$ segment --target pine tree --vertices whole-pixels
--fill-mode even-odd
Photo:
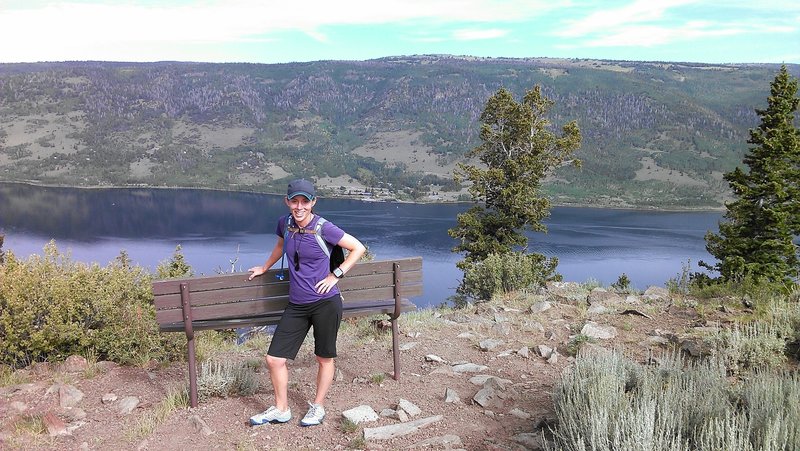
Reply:
[[[465,252],[465,258],[456,265],[463,270],[473,263],[482,261],[492,254],[505,254],[528,245],[523,230],[546,231],[541,221],[549,215],[550,204],[541,191],[544,178],[550,170],[569,161],[579,164],[578,160],[569,160],[572,153],[580,147],[581,133],[575,120],[563,126],[561,137],[555,134],[545,116],[554,103],[542,94],[540,87],[536,86],[525,94],[521,102],[516,102],[510,92],[503,88],[489,98],[481,117],[481,144],[469,153],[468,157],[477,157],[481,165],[459,163],[456,178],[470,182],[469,192],[476,205],[457,217],[457,226],[449,230],[449,234],[460,241],[453,252]]]
[[[797,80],[789,75],[783,65],[772,83],[767,109],[755,109],[762,122],[757,128],[751,130],[748,144],[752,144],[743,160],[750,170],[746,173],[739,167],[724,176],[733,192],[735,200],[726,204],[727,210],[719,227],[719,234],[706,233],[706,250],[719,261],[714,266],[701,262],[701,266],[718,271],[723,280],[734,280],[744,277],[762,278],[774,282],[787,282],[798,277],[798,247],[792,240],[800,234],[800,132],[794,124],[798,107]]]

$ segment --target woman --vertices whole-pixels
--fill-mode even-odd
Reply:
[[[316,203],[315,190],[312,183],[302,178],[289,183],[285,201],[291,214],[279,218],[276,231],[279,238],[264,265],[250,268],[250,279],[263,274],[286,254],[290,276],[289,303],[273,335],[266,359],[275,395],[275,404],[265,411],[250,418],[250,424],[257,425],[268,423],[286,423],[292,418],[288,402],[288,373],[287,360],[295,358],[309,330],[313,325],[315,342],[315,353],[318,364],[315,400],[309,403],[309,410],[300,423],[303,427],[321,424],[325,414],[323,403],[334,378],[337,334],[342,316],[342,300],[336,283],[352,268],[365,252],[365,245],[330,222],[323,220],[319,231],[324,240],[332,246],[336,244],[349,251],[345,261],[331,272],[329,258],[316,239],[316,227],[322,218],[314,214],[312,210]]]

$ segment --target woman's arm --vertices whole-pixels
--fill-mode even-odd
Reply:
[[[251,280],[255,277],[263,274],[269,270],[283,255],[283,247],[284,237],[279,237],[274,247],[266,261],[262,266],[257,266],[253,267],[248,270],[251,274],[247,280]]]
[[[348,250],[349,252],[343,263],[339,266],[345,274],[359,261],[366,251],[366,247],[357,239],[349,234],[345,233],[341,240],[337,243],[341,247]]]

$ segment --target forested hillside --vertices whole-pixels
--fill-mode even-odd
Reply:
[[[584,138],[581,150],[582,169],[564,168],[547,182],[554,202],[635,207],[719,207],[728,190],[720,175],[738,165],[747,147],[748,129],[758,125],[754,108],[763,108],[778,65],[718,65],[541,59],[494,59],[442,56],[414,56],[356,62],[330,61],[268,65],[254,64],[72,62],[28,64],[0,64],[0,180],[87,186],[175,186],[281,192],[287,178],[303,175],[316,178],[329,194],[353,195],[367,191],[406,200],[456,200],[461,188],[452,181],[452,167],[478,142],[478,119],[487,98],[503,85],[518,96],[537,83],[556,104],[552,121],[558,127],[568,120],[577,119]],[[788,67],[798,77],[800,65]]]

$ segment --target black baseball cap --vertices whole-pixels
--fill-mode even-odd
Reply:
[[[287,198],[290,199],[298,195],[302,195],[308,199],[312,201],[315,197],[315,192],[314,185],[310,181],[303,179],[298,179],[291,181],[288,185],[287,194]]]

